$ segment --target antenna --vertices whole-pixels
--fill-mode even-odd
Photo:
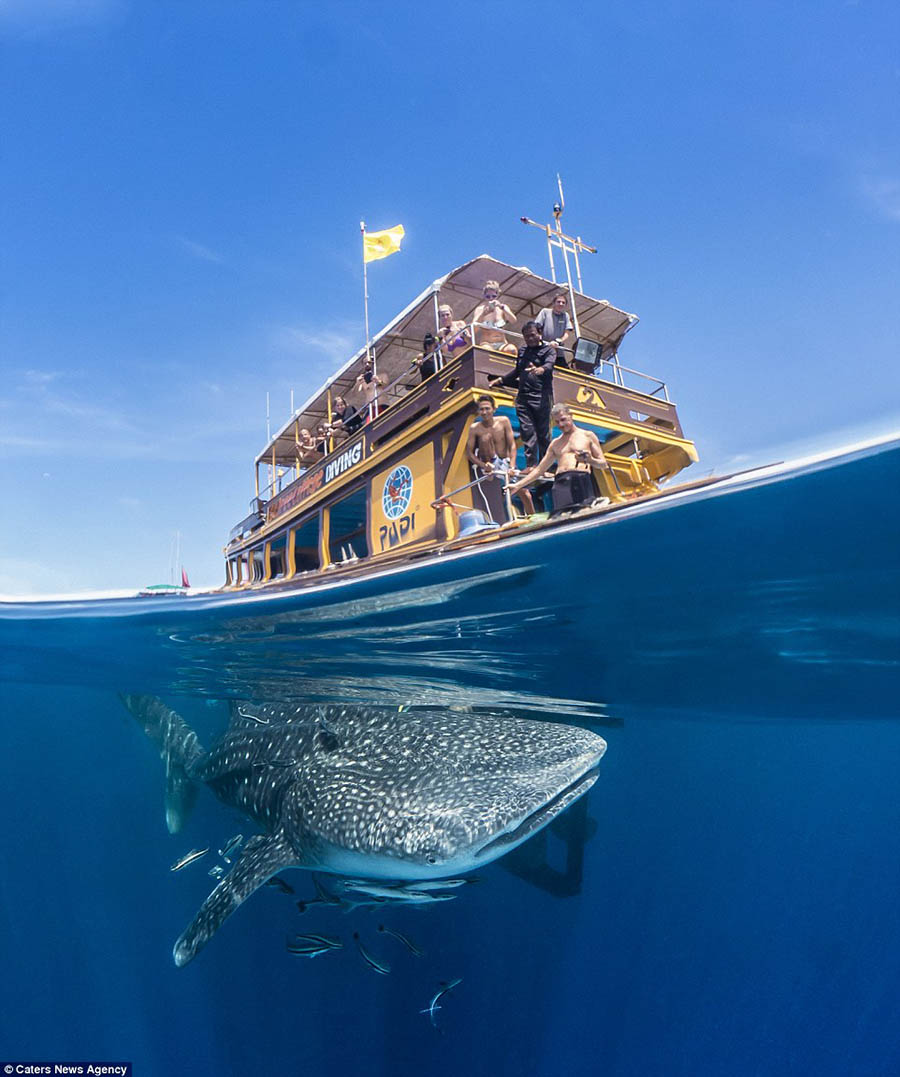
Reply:
[[[553,248],[561,250],[566,272],[566,283],[569,288],[573,321],[576,336],[580,335],[579,331],[573,286],[569,264],[569,254],[573,255],[577,280],[578,291],[583,292],[579,258],[579,252],[597,253],[597,249],[583,242],[580,236],[570,236],[561,230],[561,219],[565,206],[563,187],[561,176],[557,173],[557,183],[560,200],[554,204],[552,212],[554,223],[541,224],[525,216],[520,217],[521,222],[541,229],[546,235],[552,282],[558,283],[553,254]]]

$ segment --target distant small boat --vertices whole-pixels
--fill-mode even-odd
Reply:
[[[160,583],[159,584],[149,585],[138,593],[138,597],[158,597],[164,595],[187,595],[189,586],[188,582],[182,585]],[[186,578],[183,573],[183,578]]]
[[[191,586],[185,569],[181,565],[181,585],[171,582],[150,585],[138,592],[138,597],[159,597],[165,595],[186,595]],[[174,571],[175,565],[180,558],[180,532],[176,532],[173,548],[171,571],[170,575],[174,580]]]

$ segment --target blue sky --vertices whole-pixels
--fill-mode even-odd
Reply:
[[[265,442],[265,393],[271,393],[273,427],[288,418],[291,388],[299,402],[364,341],[358,220],[375,230],[402,222],[407,233],[402,253],[370,267],[372,328],[383,324],[434,278],[481,252],[544,272],[547,258],[539,233],[518,223],[519,215],[547,219],[560,170],[568,196],[565,224],[601,249],[583,265],[585,290],[642,317],[621,351],[622,362],[665,378],[702,456],[697,472],[782,458],[793,443],[839,443],[855,429],[900,427],[898,355],[900,224],[900,7],[894,2],[599,2],[593,5],[473,4],[340,4],[107,0],[1,0],[0,33],[2,261],[0,267],[0,463],[5,524],[0,552],[0,593],[136,587],[168,578],[172,535],[181,530],[185,563],[195,585],[221,582],[221,547],[252,496],[252,460]]]

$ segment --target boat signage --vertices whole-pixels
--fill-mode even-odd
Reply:
[[[352,446],[346,449],[326,465],[324,481],[325,484],[344,473],[361,460],[363,443],[361,439]]]
[[[428,508],[434,499],[434,447],[430,444],[417,450],[391,468],[374,476],[371,485],[370,547],[373,551],[384,552],[414,542],[433,537],[435,528],[434,513]]]
[[[267,519],[271,520],[289,510],[321,489],[334,479],[342,475],[361,461],[363,456],[363,439],[361,438],[345,449],[337,456],[323,465],[319,464],[309,470],[268,503],[267,512]]]

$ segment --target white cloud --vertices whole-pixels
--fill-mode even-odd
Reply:
[[[197,259],[214,263],[221,264],[225,262],[224,257],[212,249],[196,241],[181,235],[175,235],[175,240],[182,249],[193,257]]]
[[[275,327],[269,334],[270,343],[276,348],[298,356],[311,355],[327,358],[341,365],[361,347],[359,332],[351,330],[330,330],[318,328],[314,332],[306,328],[284,325]]]
[[[900,179],[882,175],[880,176],[865,176],[862,181],[862,192],[871,205],[883,216],[896,221],[900,221]]]

